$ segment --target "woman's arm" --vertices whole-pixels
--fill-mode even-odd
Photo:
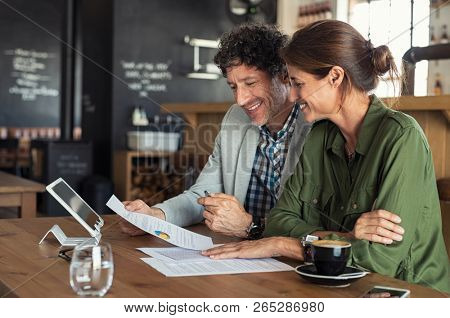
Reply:
[[[385,210],[376,210],[364,213],[358,218],[352,231],[348,232],[318,231],[312,233],[312,234],[321,238],[324,238],[332,234],[334,234],[340,237],[350,240],[357,239],[370,241],[376,243],[391,244],[395,241],[399,242],[403,240],[404,229],[398,224],[401,223],[401,218],[395,214]]]
[[[321,231],[326,230],[317,222],[306,221],[305,217],[302,213],[302,206],[303,202],[300,199],[300,193],[303,188],[309,185],[303,185],[303,175],[302,158],[301,158],[294,173],[287,181],[280,198],[275,206],[270,212],[264,233],[265,237],[274,236],[284,236],[298,238],[302,237],[317,231]]]
[[[294,238],[280,237],[270,237],[252,241],[241,241],[243,242],[225,244],[221,246],[207,250],[202,252],[203,255],[208,256],[214,259],[237,258],[263,258],[283,256],[299,260],[303,260],[303,248],[301,245],[299,240]]]

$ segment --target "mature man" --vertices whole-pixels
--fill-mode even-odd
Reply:
[[[204,219],[206,224],[211,230],[232,236],[252,238],[259,238],[262,232],[266,215],[275,204],[281,193],[284,183],[293,172],[301,153],[305,138],[311,127],[305,122],[297,104],[293,105],[288,99],[290,88],[286,68],[278,52],[288,39],[273,26],[257,24],[244,24],[223,35],[220,40],[219,50],[213,60],[220,68],[234,94],[236,102],[225,115],[211,155],[195,184],[190,189],[179,195],[160,204],[150,207],[140,200],[125,203],[128,210],[152,215],[181,226],[186,226],[200,222]],[[124,220],[120,223],[123,231],[131,235],[136,235],[144,233]],[[209,192],[210,196],[205,196],[205,191]]]

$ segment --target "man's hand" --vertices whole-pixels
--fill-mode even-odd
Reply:
[[[197,202],[205,207],[203,215],[205,219],[205,224],[213,231],[230,236],[234,236],[243,238],[247,236],[247,232],[246,231],[252,221],[252,216],[246,212],[241,203],[233,196],[221,193],[216,193],[206,197],[198,198]]]
[[[136,200],[132,201],[126,201],[122,202],[128,211],[133,212],[145,214],[165,220],[165,214],[161,209],[149,207],[144,201],[140,200]],[[123,233],[133,236],[143,235],[147,233],[146,232],[138,228],[124,219],[120,219],[119,224]]]
[[[384,244],[391,244],[395,241],[400,241],[403,239],[404,229],[398,225],[401,221],[399,216],[391,212],[384,210],[376,210],[369,212],[363,213],[356,222],[353,230],[350,234],[356,238]]]

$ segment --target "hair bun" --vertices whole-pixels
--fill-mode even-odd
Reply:
[[[389,48],[385,45],[381,45],[373,49],[372,54],[372,63],[374,67],[374,71],[376,75],[381,76],[383,75],[391,69],[393,61],[393,57]]]

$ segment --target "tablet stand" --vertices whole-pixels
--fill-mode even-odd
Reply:
[[[54,233],[53,234],[62,246],[76,246],[86,242],[87,244],[89,239],[89,243],[92,244],[96,245],[100,242],[101,236],[101,235],[100,231],[95,231],[98,233],[93,237],[67,237],[65,233],[63,231],[58,225],[54,225],[44,236],[39,243],[40,244],[43,242],[50,233]]]

